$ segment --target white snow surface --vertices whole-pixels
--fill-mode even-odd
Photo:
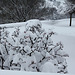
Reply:
[[[51,20],[41,21],[43,25],[42,24],[43,28],[45,28],[47,32],[49,29],[50,29],[57,33],[58,34],[60,34],[64,36],[65,35],[75,37],[75,19],[74,17],[71,28],[69,25],[69,19],[57,20]]]
[[[19,71],[20,72],[16,71],[4,71],[0,70],[0,75],[65,75],[63,74],[50,73],[41,73],[35,72],[31,72]],[[72,74],[64,74],[67,75],[74,75]]]
[[[51,21],[52,20],[46,21],[42,21],[43,27],[44,28],[48,31],[48,29],[52,29],[55,33],[56,31],[56,36],[55,34],[52,38],[53,41],[54,39],[54,43],[62,41],[60,42],[62,42],[64,46],[64,50],[69,54],[69,58],[67,58],[68,68],[69,75],[70,74],[75,74],[75,19],[73,19],[72,25],[73,26],[69,27],[69,19],[64,19],[62,20],[57,20],[53,21],[55,20]]]
[[[50,73],[57,73],[57,69],[52,63],[48,62],[47,62],[40,68],[42,68],[42,72],[44,72],[47,73],[45,72]]]
[[[63,43],[65,52],[69,54],[69,58],[67,58],[68,68],[69,75],[70,74],[75,74],[75,18],[71,21],[73,21],[72,24],[71,28],[70,26],[69,28],[69,19],[55,20],[45,20],[41,21],[42,25],[43,28],[48,32],[49,29],[53,30],[56,34],[53,36],[52,37],[52,41],[53,39],[54,43],[60,42],[61,41]],[[12,33],[14,29],[13,27],[21,26],[20,27],[21,31],[24,31],[25,29],[26,23],[28,22],[20,22],[22,23],[17,23],[5,24],[1,24],[0,26],[2,27],[6,26],[5,27],[9,28],[8,31]],[[13,75],[14,73],[13,71],[0,71],[0,75],[8,75],[12,74]],[[38,75],[39,73],[33,73],[29,72],[31,73],[23,72],[16,72],[15,70],[15,72],[16,75],[31,74],[37,74]],[[42,74],[43,74],[45,73],[40,73]],[[55,75],[57,74],[52,74]],[[35,19],[34,21],[36,21]],[[58,73],[57,75],[59,75]]]

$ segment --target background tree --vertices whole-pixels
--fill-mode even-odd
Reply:
[[[10,1],[6,0],[0,0],[0,13],[1,19],[0,19],[2,23],[5,22],[3,23],[12,22],[22,22],[27,20],[30,19],[34,18],[35,15],[36,17],[35,13],[36,15],[36,10],[40,9],[39,8],[40,6],[41,5],[39,4],[44,2],[44,0],[8,0]],[[38,9],[36,9],[36,8],[37,8]]]
[[[74,12],[75,14],[75,1],[73,0],[68,0],[66,1],[67,7],[67,8],[66,12],[70,14],[70,27],[72,24],[72,16]]]

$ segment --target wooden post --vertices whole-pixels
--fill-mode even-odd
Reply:
[[[0,44],[1,42],[1,30],[2,28],[0,26]]]
[[[2,57],[2,67],[0,68],[4,69],[3,66],[3,61],[4,61]]]
[[[72,24],[72,13],[70,13],[70,25],[69,26],[73,25]]]
[[[5,69],[3,67],[3,62],[4,60],[0,54],[1,64],[1,69]]]

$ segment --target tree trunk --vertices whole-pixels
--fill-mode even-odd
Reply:
[[[2,57],[1,58],[1,69],[5,69],[3,67],[3,61],[4,61]]]
[[[1,30],[2,28],[0,26],[0,44],[1,42]]]
[[[70,13],[70,27],[72,24],[72,13]]]

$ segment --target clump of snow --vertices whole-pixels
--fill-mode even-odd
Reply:
[[[42,67],[41,65],[42,71],[43,72],[48,72],[53,73],[57,73],[58,69],[53,65],[54,64],[50,62],[46,62]]]

